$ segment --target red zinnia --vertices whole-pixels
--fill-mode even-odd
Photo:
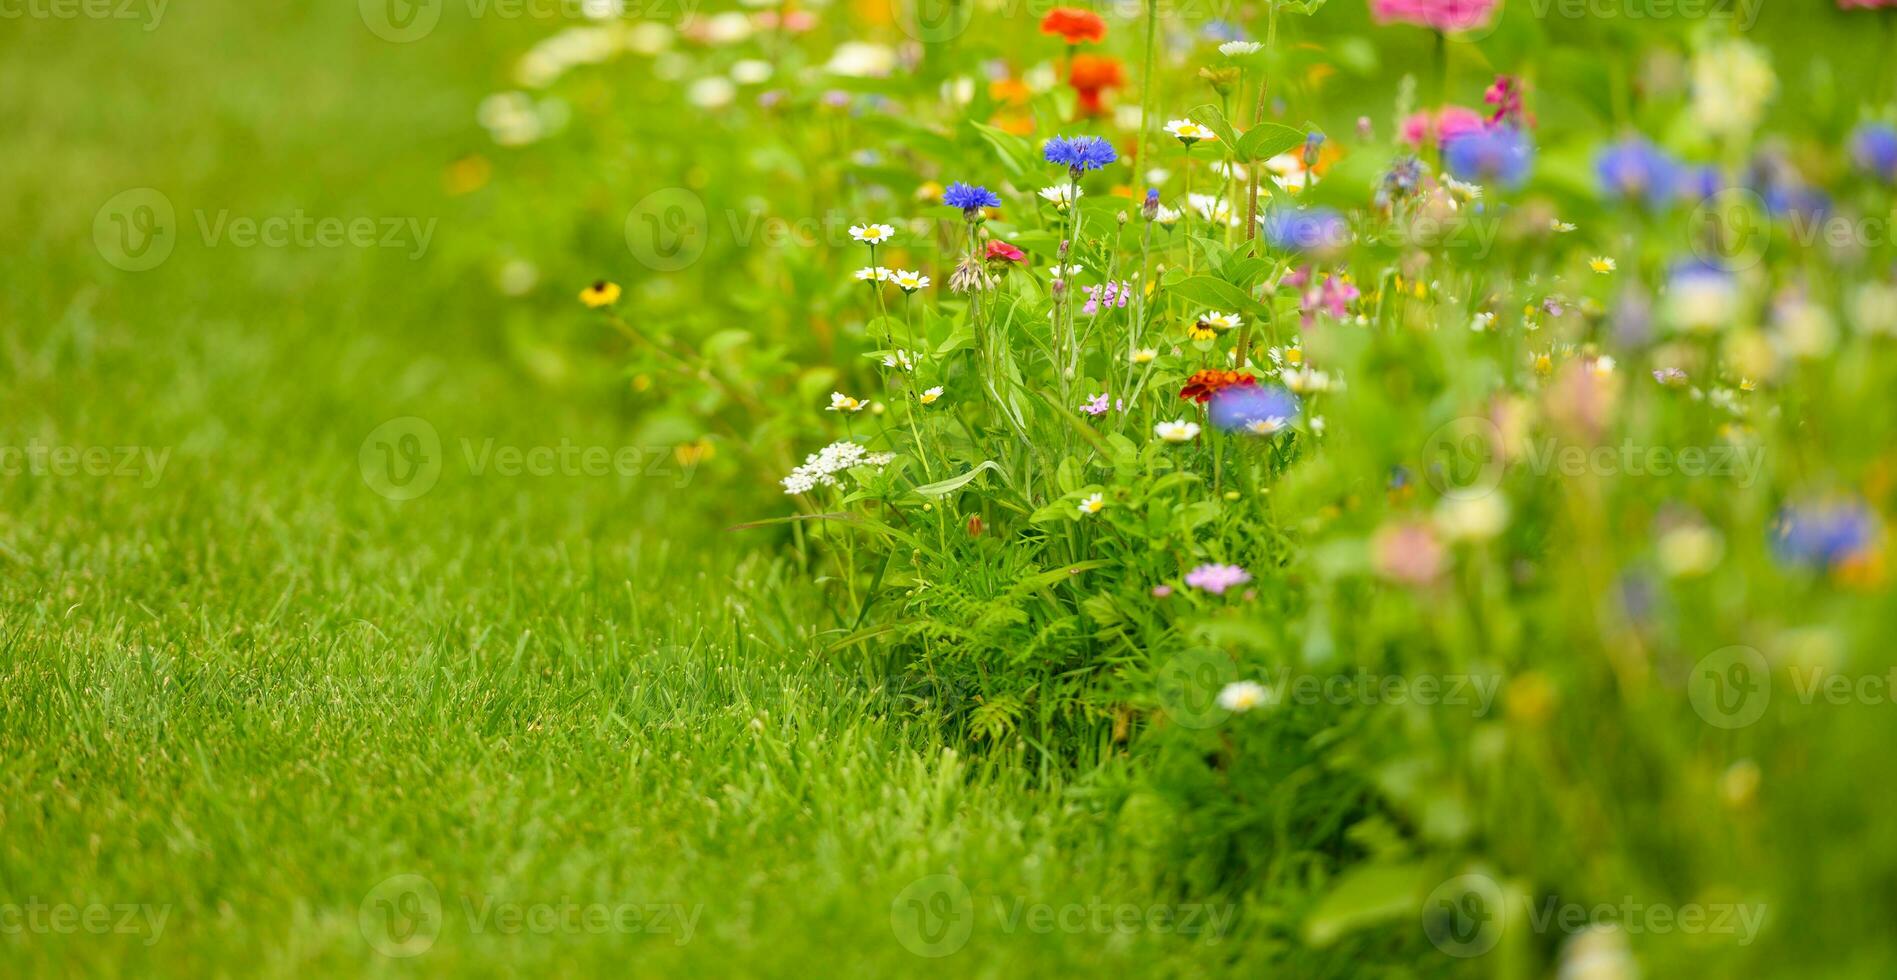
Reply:
[[[1256,379],[1250,374],[1236,371],[1202,370],[1190,376],[1187,382],[1180,392],[1180,397],[1203,403],[1209,402],[1214,395],[1228,388],[1252,386],[1256,385]]]
[[[1105,89],[1122,87],[1124,83],[1122,68],[1118,61],[1110,57],[1087,54],[1078,54],[1073,57],[1069,71],[1069,80],[1079,97],[1079,110],[1084,115],[1102,115],[1105,111],[1105,104],[1102,95]]]
[[[1019,248],[1000,240],[990,240],[987,245],[985,256],[989,261],[1001,261],[1019,263],[1025,261],[1025,253]]]
[[[1089,41],[1097,43],[1103,41],[1106,33],[1106,26],[1101,17],[1090,11],[1075,8],[1061,7],[1050,11],[1041,22],[1041,30],[1044,34],[1061,36],[1071,45]]]

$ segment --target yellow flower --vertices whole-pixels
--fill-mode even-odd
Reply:
[[[1130,356],[1131,363],[1138,365],[1142,365],[1150,363],[1158,356],[1157,350],[1153,348],[1142,348],[1134,351]]]
[[[1598,256],[1589,259],[1589,266],[1596,274],[1607,275],[1617,270],[1617,263],[1612,257]]]
[[[615,304],[621,295],[621,286],[605,280],[599,280],[579,293],[579,300],[588,307],[597,309]]]
[[[833,392],[831,396],[831,403],[827,410],[845,412],[858,412],[868,407],[868,403],[840,392]]]

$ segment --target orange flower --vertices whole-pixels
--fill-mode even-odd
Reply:
[[[1060,7],[1050,11],[1041,22],[1041,30],[1044,34],[1061,36],[1071,45],[1089,41],[1097,43],[1103,41],[1106,33],[1106,26],[1101,18],[1093,12],[1076,8]]]
[[[1248,373],[1236,371],[1202,370],[1190,376],[1186,384],[1180,391],[1180,397],[1204,403],[1208,402],[1219,392],[1227,388],[1256,385],[1256,379]]]
[[[1069,72],[1069,82],[1079,95],[1079,108],[1082,115],[1095,116],[1105,113],[1103,93],[1106,89],[1124,87],[1124,77],[1121,64],[1111,57],[1087,54],[1076,54],[1072,59]]]

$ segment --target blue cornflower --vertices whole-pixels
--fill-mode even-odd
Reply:
[[[1851,137],[1851,156],[1860,170],[1883,181],[1897,183],[1897,128],[1885,123],[1865,123],[1857,128]]]
[[[1278,250],[1303,253],[1337,251],[1350,243],[1350,228],[1341,214],[1329,208],[1315,207],[1304,210],[1274,209],[1260,219],[1263,233],[1268,243]]]
[[[1782,562],[1827,570],[1863,555],[1875,544],[1878,528],[1877,519],[1862,502],[1850,499],[1795,504],[1782,509],[1779,515],[1773,544],[1775,553]]]
[[[1210,403],[1210,419],[1215,426],[1227,431],[1238,430],[1260,435],[1275,434],[1297,419],[1300,407],[1298,398],[1287,390],[1273,385],[1237,385],[1222,389],[1213,396]]]
[[[1068,167],[1072,175],[1076,178],[1085,171],[1103,168],[1117,160],[1117,153],[1109,142],[1099,136],[1083,135],[1072,137],[1057,136],[1047,141],[1044,150],[1045,159],[1051,163]]]
[[[947,187],[943,195],[943,204],[963,210],[971,219],[982,207],[1000,207],[1000,198],[983,186],[973,186],[960,182],[954,182]]]
[[[1526,134],[1512,126],[1502,125],[1471,130],[1446,139],[1443,144],[1444,164],[1451,173],[1464,180],[1494,183],[1507,187],[1517,186],[1525,180],[1533,158],[1533,146]]]
[[[1674,197],[1681,175],[1679,165],[1652,143],[1640,137],[1632,137],[1603,149],[1596,157],[1596,172],[1604,194],[1610,199],[1643,200],[1650,209],[1660,210]]]
[[[1685,164],[1676,171],[1677,193],[1684,200],[1696,204],[1719,194],[1725,187],[1725,180],[1719,168],[1714,165],[1697,165]]]

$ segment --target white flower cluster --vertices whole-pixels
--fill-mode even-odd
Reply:
[[[894,459],[894,453],[871,453],[862,445],[847,440],[833,443],[817,453],[808,455],[804,464],[793,470],[791,474],[781,481],[787,494],[799,494],[806,493],[818,486],[837,486],[836,474],[857,466],[884,467]]]

